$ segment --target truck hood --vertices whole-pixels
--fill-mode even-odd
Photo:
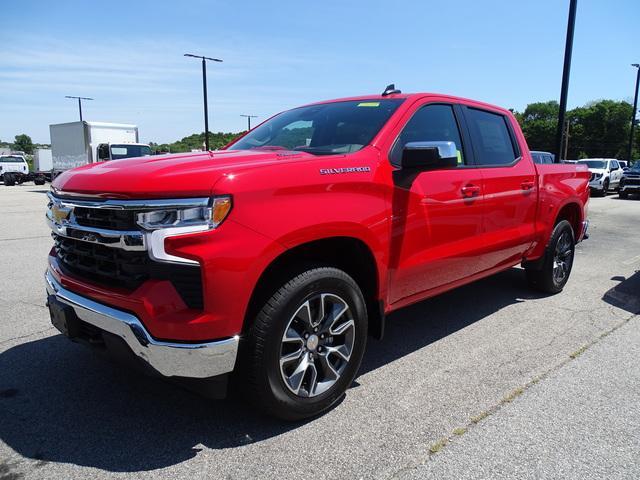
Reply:
[[[599,174],[603,174],[607,173],[607,170],[605,169],[591,168],[587,169],[592,173]]]
[[[67,171],[56,177],[52,185],[53,190],[71,194],[107,198],[160,198],[208,196],[212,194],[213,188],[217,181],[224,176],[248,169],[263,168],[272,165],[306,160],[316,158],[308,153],[287,151],[231,150],[224,150],[211,152],[154,156],[117,160],[92,164]]]

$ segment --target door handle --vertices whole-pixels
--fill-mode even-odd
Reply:
[[[531,190],[534,188],[535,184],[535,182],[531,181],[525,181],[521,183],[521,186],[522,190],[527,191]]]
[[[461,188],[461,192],[463,197],[466,198],[472,198],[477,197],[480,193],[480,187],[476,185],[471,184],[467,184]]]

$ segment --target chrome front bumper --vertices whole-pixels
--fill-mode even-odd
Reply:
[[[169,377],[208,378],[231,372],[234,368],[238,349],[239,337],[236,336],[225,340],[203,343],[173,343],[154,340],[137,317],[131,314],[105,305],[76,294],[66,289],[47,271],[45,275],[47,294],[55,296],[57,300],[72,308],[80,320],[119,337],[124,340],[133,354],[141,359],[161,375]]]

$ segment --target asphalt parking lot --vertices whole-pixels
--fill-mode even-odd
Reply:
[[[529,290],[518,267],[413,306],[391,316],[384,341],[370,341],[361,373],[343,401],[325,416],[293,425],[258,416],[237,401],[210,401],[168,383],[138,376],[61,337],[50,325],[44,297],[43,274],[51,241],[43,219],[47,188],[25,184],[0,190],[0,479],[79,478],[355,478],[639,478],[640,420],[637,415],[640,391],[640,318],[640,200],[619,200],[616,195],[590,200],[591,238],[578,246],[572,277],[562,294],[547,297]]]

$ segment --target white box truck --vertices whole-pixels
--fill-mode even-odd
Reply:
[[[51,149],[45,148],[36,148],[34,151],[33,164],[34,170],[38,172],[50,172],[53,168],[52,152]]]
[[[137,125],[80,121],[75,122],[50,125],[50,130],[54,176],[63,171],[80,166],[96,162],[151,155],[150,145],[139,143]]]

